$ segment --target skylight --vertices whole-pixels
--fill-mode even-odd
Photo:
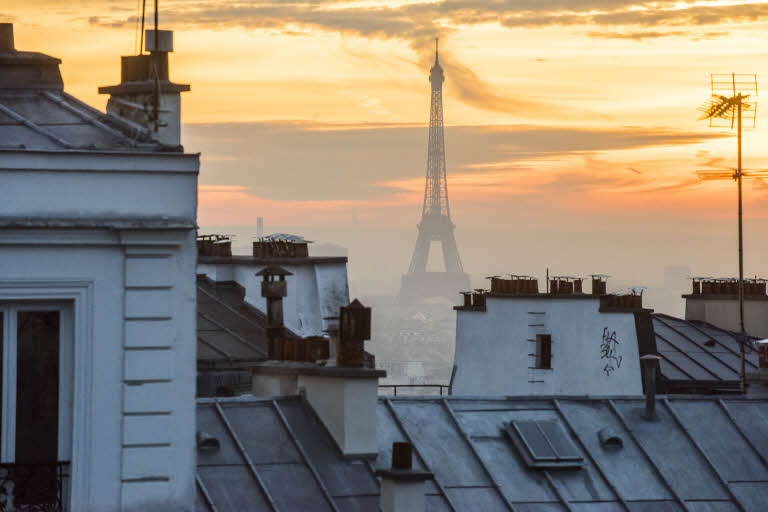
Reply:
[[[582,466],[583,458],[568,436],[559,422],[555,420],[524,420],[524,421],[511,421],[506,428],[508,434],[530,468],[543,469],[577,469]]]

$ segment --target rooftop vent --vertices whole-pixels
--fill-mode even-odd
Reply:
[[[220,446],[219,440],[207,433],[198,431],[196,434],[197,449],[200,451],[211,451],[218,450]]]
[[[521,454],[528,467],[536,469],[580,469],[583,464],[583,459],[559,422],[555,420],[513,420],[507,425],[506,430],[511,439]]]
[[[623,440],[611,427],[606,427],[598,431],[598,438],[600,442],[601,446],[607,449],[619,449],[623,447]]]

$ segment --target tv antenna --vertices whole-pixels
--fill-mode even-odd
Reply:
[[[768,171],[761,170],[745,171],[742,167],[742,128],[745,111],[747,119],[752,121],[752,127],[756,125],[757,78],[755,74],[711,74],[711,97],[700,109],[704,114],[701,119],[708,119],[711,127],[718,121],[729,122],[731,130],[736,124],[737,132],[737,168],[729,170],[708,170],[696,171],[701,180],[714,180],[733,179],[737,181],[738,195],[738,258],[739,270],[738,285],[740,336],[740,386],[742,394],[746,392],[745,349],[747,338],[744,321],[743,237],[742,218],[742,178],[768,178]]]

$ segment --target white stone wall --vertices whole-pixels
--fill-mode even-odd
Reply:
[[[73,305],[75,327],[71,510],[193,510],[195,491],[195,392],[196,354],[195,221],[198,160],[196,155],[165,155],[10,152],[0,152],[0,183],[12,183],[12,192],[0,185],[0,300],[36,299],[52,302],[65,301]]]
[[[599,299],[513,298],[487,297],[487,311],[457,311],[457,323],[455,360],[456,368],[452,392],[457,395],[642,395],[641,377],[635,321],[633,313],[599,313]],[[536,334],[550,334],[552,338],[552,369],[534,369],[536,346]],[[621,360],[603,358],[601,348],[605,332],[609,338],[615,333],[615,356]]]
[[[685,320],[696,320],[703,321],[732,332],[740,332],[740,316],[738,299],[704,299],[686,298]],[[751,300],[745,299],[744,304],[745,330],[749,335],[761,338],[768,338],[768,301],[762,300]]]

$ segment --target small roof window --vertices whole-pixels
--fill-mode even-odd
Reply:
[[[515,420],[509,423],[506,429],[508,434],[530,468],[543,469],[577,469],[583,466],[583,458],[568,436],[559,422],[555,420],[527,420],[519,421]]]

